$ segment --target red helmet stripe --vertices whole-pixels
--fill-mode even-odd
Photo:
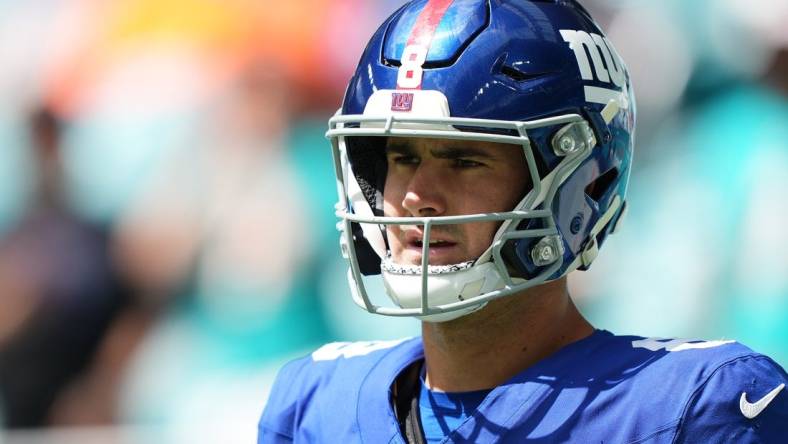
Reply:
[[[415,60],[415,54],[410,54],[413,60],[402,60],[403,65],[407,65],[408,62],[415,63],[415,68],[421,73],[421,65],[428,52],[435,33],[446,12],[454,0],[429,0],[417,18],[411,32],[406,46],[409,47],[413,45],[422,47],[423,57],[418,61]],[[419,80],[416,80],[418,86],[414,85],[405,86],[398,83],[398,89],[421,89],[420,74],[419,75]],[[410,78],[415,74],[412,72],[407,72],[406,77]],[[403,54],[403,59],[407,55]]]
[[[452,4],[454,0],[429,0],[419,15],[412,30],[408,41],[408,45],[412,45],[416,44],[421,46],[428,50],[434,35],[445,13]]]

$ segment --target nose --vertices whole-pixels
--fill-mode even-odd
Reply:
[[[416,168],[414,173],[409,180],[405,195],[402,202],[402,206],[413,216],[427,217],[445,214],[447,205],[445,196],[448,191],[449,184],[438,169],[429,167],[426,163],[423,163]]]

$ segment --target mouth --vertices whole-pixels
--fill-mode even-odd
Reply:
[[[457,245],[456,241],[447,233],[433,231],[430,236],[429,247],[430,250],[436,249],[439,250],[446,249]],[[415,230],[409,230],[404,233],[403,239],[403,243],[408,250],[418,250],[420,253],[423,248],[424,233],[420,228]]]
[[[448,240],[434,239],[436,240],[430,240],[429,245],[429,250],[436,249],[444,249],[452,247],[456,245],[456,243]],[[414,249],[423,250],[423,240],[413,240],[407,242],[408,247]]]
[[[428,260],[430,265],[444,265],[457,262],[459,255],[457,242],[437,235],[436,238],[431,239],[428,246]],[[421,233],[409,233],[406,237],[404,244],[405,248],[404,254],[400,259],[404,260],[404,263],[409,263],[413,265],[420,265],[421,263],[424,248],[423,239]]]

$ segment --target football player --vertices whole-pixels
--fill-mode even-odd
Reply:
[[[280,371],[259,425],[259,442],[393,443],[472,442],[566,442],[657,443],[786,442],[788,435],[788,374],[772,360],[733,341],[689,341],[620,336],[595,328],[575,309],[567,289],[566,275],[591,266],[608,235],[616,231],[626,211],[626,190],[631,166],[636,109],[629,72],[613,46],[583,7],[573,0],[415,0],[396,11],[371,38],[327,134],[333,146],[338,189],[342,252],[349,262],[348,278],[353,299],[364,309],[380,315],[417,317],[422,320],[422,337],[390,342],[333,343],[289,364]],[[379,275],[384,296],[367,284]]]

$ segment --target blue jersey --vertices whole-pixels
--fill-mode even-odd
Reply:
[[[588,443],[788,443],[788,389],[781,389],[788,381],[785,371],[771,359],[733,341],[700,341],[668,340],[616,335],[599,330],[589,337],[569,345],[490,391],[475,411],[445,439],[445,443],[548,443],[565,442]],[[424,356],[421,338],[400,341],[327,344],[309,356],[289,363],[280,371],[259,424],[259,443],[404,443],[391,401],[391,386],[399,372]]]

